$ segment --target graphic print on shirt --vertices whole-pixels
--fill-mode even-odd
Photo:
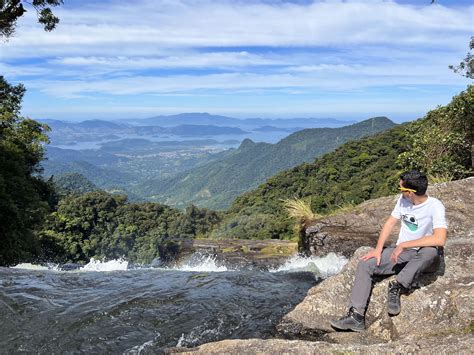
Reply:
[[[404,214],[402,217],[403,223],[407,226],[410,231],[415,232],[418,228],[418,221],[414,215],[410,214]]]

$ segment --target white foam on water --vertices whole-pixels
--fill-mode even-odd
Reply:
[[[208,342],[215,340],[222,332],[224,325],[224,321],[221,317],[218,321],[217,325],[209,326],[211,324],[205,323],[195,328],[188,334],[182,333],[175,347],[185,347],[194,346],[199,343],[203,341]]]
[[[192,272],[218,272],[233,271],[225,266],[219,265],[216,261],[216,257],[211,255],[194,254],[191,258],[172,268],[174,270]]]
[[[52,264],[42,265],[27,263],[20,263],[15,266],[11,267],[11,268],[15,269],[32,270],[45,271],[50,270],[55,271],[59,271],[59,268],[58,264]]]
[[[150,340],[140,345],[135,346],[132,348],[125,351],[124,354],[131,355],[139,355],[146,349],[154,344],[154,340]]]
[[[275,269],[270,270],[270,272],[298,272],[307,271],[312,272],[323,278],[326,278],[340,272],[348,260],[343,256],[338,255],[334,253],[330,253],[323,257],[319,257],[313,256],[307,257],[300,255],[296,255],[287,260],[285,264]]]
[[[94,271],[102,272],[113,271],[122,271],[127,270],[128,266],[128,261],[122,259],[118,259],[107,261],[102,261],[91,258],[90,262],[84,266],[77,271],[87,272]]]
[[[48,270],[50,269],[46,266],[39,265],[28,263],[21,263],[14,266],[10,268],[16,269],[35,270]]]

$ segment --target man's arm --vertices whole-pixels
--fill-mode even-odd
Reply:
[[[422,247],[437,246],[444,246],[446,242],[447,236],[447,229],[443,228],[437,228],[433,230],[433,235],[428,235],[416,240],[400,243],[400,246],[405,249],[406,248]]]
[[[428,235],[418,239],[410,241],[403,242],[398,245],[391,255],[391,259],[393,263],[397,263],[398,257],[403,250],[407,248],[425,247],[436,246],[444,246],[447,238],[447,228],[434,228],[433,231],[433,235]]]
[[[379,236],[375,249],[365,255],[360,259],[365,261],[375,257],[377,261],[377,265],[380,265],[381,255],[384,246],[386,241],[389,237],[391,232],[396,224],[397,224],[399,220],[391,215],[384,224]]]

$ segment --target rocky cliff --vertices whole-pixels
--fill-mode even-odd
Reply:
[[[353,283],[355,269],[360,257],[370,249],[366,245],[373,246],[384,219],[390,212],[396,200],[396,196],[369,201],[351,210],[327,218],[308,228],[306,245],[311,253],[319,255],[334,251],[350,256],[350,261],[339,274],[327,279],[309,290],[307,297],[295,309],[285,316],[276,328],[282,339],[270,339],[228,340],[203,345],[193,349],[171,348],[169,352],[204,353],[288,353],[303,354],[349,352],[366,353],[471,353],[474,348],[474,338],[472,332],[474,325],[474,278],[472,274],[474,267],[472,252],[474,248],[473,238],[474,230],[474,178],[436,185],[429,189],[429,194],[442,200],[446,207],[449,223],[449,235],[445,250],[444,262],[436,273],[422,275],[408,295],[402,296],[402,311],[397,317],[388,317],[386,309],[387,284],[393,277],[377,282],[372,291],[371,302],[367,311],[367,331],[359,333],[345,332],[335,332],[329,325],[330,320],[346,313],[349,294]]]

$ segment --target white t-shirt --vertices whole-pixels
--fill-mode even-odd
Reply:
[[[403,242],[408,241],[416,240],[428,235],[433,235],[433,229],[438,228],[447,228],[447,222],[445,216],[445,208],[441,201],[432,197],[428,197],[426,201],[418,205],[415,205],[409,200],[400,196],[394,209],[391,214],[394,218],[401,219],[401,226],[399,235],[397,245]]]

